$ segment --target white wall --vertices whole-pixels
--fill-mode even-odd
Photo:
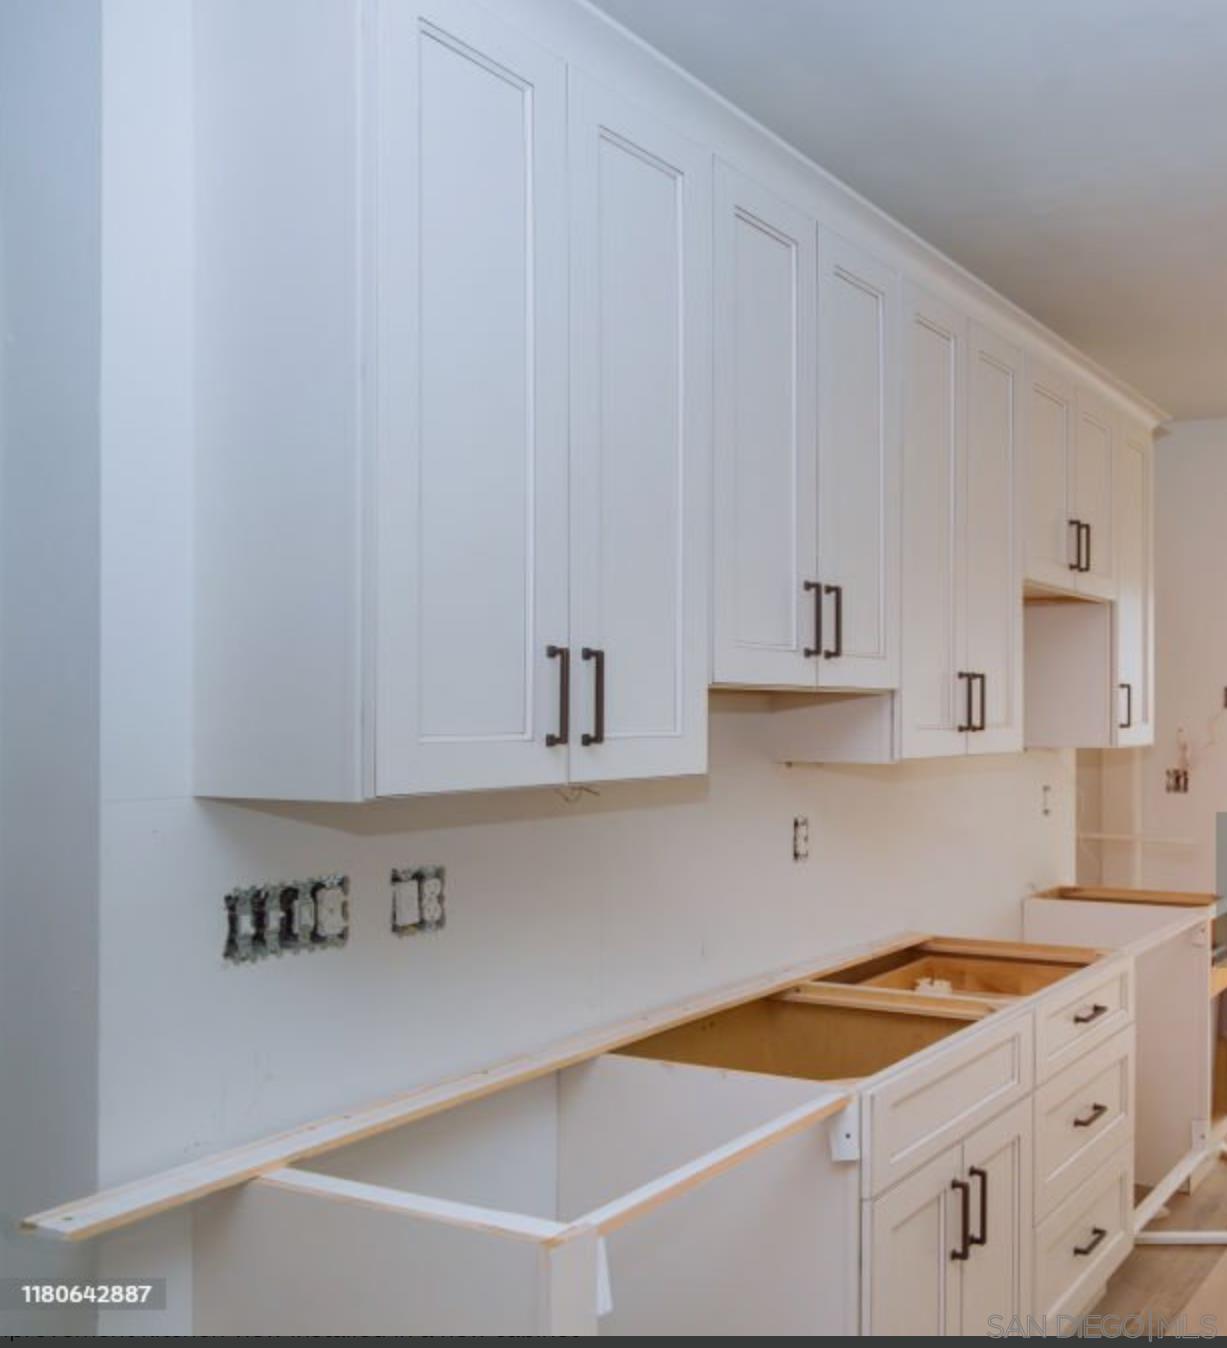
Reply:
[[[102,906],[99,1161],[101,1183],[114,1184],[352,1103],[487,1062],[655,1002],[900,928],[1013,936],[1023,894],[1073,877],[1073,764],[1070,755],[1044,754],[875,768],[784,769],[766,756],[763,700],[725,695],[715,705],[708,778],[610,786],[571,802],[548,790],[342,807],[221,804],[189,797],[193,424],[190,0],[106,0],[102,482]],[[223,963],[223,895],[235,884],[337,870],[353,877],[353,934],[348,948],[236,968]],[[171,1276],[169,1312],[105,1316],[106,1332],[175,1332],[190,1326],[190,1216],[173,1214],[105,1241],[106,1272]],[[389,868],[419,861],[447,866],[449,924],[436,936],[397,939],[388,931]],[[791,861],[791,821],[798,812],[811,817],[812,860]],[[303,24],[332,0],[296,7]],[[39,1203],[70,1197],[70,1184],[39,1195]],[[1053,787],[1051,815],[1042,815],[1042,786]]]
[[[16,1220],[56,1195],[95,1186],[97,1133],[98,679],[99,8],[95,0],[5,0],[0,9],[0,788],[0,1277],[72,1280],[90,1275],[92,1251],[38,1243],[16,1232]],[[8,1334],[88,1332],[93,1318],[78,1310],[0,1311],[0,1327]]]
[[[1137,856],[1126,844],[1103,847],[1103,876],[1108,883],[1128,881],[1131,873],[1146,887],[1216,891],[1215,819],[1227,806],[1227,713],[1224,709],[1227,664],[1227,419],[1173,423],[1156,443],[1156,729],[1153,749],[1104,753],[1103,831],[1135,833],[1143,840]],[[1189,794],[1167,794],[1164,773],[1176,764],[1177,730],[1183,725],[1192,747]]]

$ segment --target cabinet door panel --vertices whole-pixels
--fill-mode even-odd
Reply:
[[[1117,599],[1116,603],[1117,687],[1116,743],[1131,746],[1153,743],[1153,684],[1152,461],[1150,433],[1140,428],[1125,426],[1118,445],[1113,490],[1117,551]]]
[[[898,651],[900,463],[897,364],[898,281],[894,272],[828,229],[821,230],[819,245],[819,579],[842,588],[842,656],[821,661],[818,680],[826,687],[892,688],[898,685]],[[828,596],[825,645],[832,648],[835,614]]]
[[[1115,598],[1115,557],[1113,529],[1114,416],[1100,401],[1084,389],[1078,391],[1075,445],[1070,494],[1074,516],[1088,524],[1089,569],[1077,576],[1079,592],[1107,599]]]
[[[711,182],[708,156],[646,113],[578,74],[572,74],[570,119],[572,307],[571,414],[571,634],[575,656],[585,647],[604,652],[604,743],[571,743],[571,774],[579,780],[702,772],[706,765],[708,509],[711,366]],[[572,730],[596,734],[599,662],[574,660]]]
[[[546,659],[546,644],[566,642],[566,341],[564,68],[561,63],[461,0],[436,0],[427,7],[381,7],[379,197],[378,609],[376,787],[379,795],[564,781],[567,752],[544,744],[558,712],[557,667]]]
[[[813,597],[802,586],[816,577],[815,335],[816,311],[816,227],[814,221],[721,162],[715,183],[715,522],[714,682],[813,688],[820,662],[804,654],[816,641]]]
[[[942,1154],[884,1194],[864,1205],[866,1213],[864,1240],[869,1283],[867,1303],[868,1332],[874,1336],[959,1334],[960,1330],[960,1263],[950,1256],[961,1245],[962,1215],[960,1198],[951,1183],[959,1176],[961,1148],[955,1147]]]
[[[1075,591],[1078,581],[1071,565],[1075,560],[1075,547],[1070,521],[1072,512],[1069,494],[1075,414],[1073,385],[1064,376],[1033,362],[1029,364],[1027,422],[1027,477],[1025,539],[1025,572],[1027,580],[1049,587]]]
[[[1031,1099],[1023,1101],[970,1136],[963,1145],[963,1170],[971,1185],[972,1226],[977,1240],[962,1270],[961,1334],[983,1336],[1004,1329],[1014,1318],[1024,1321],[1032,1306],[1033,1225]]]
[[[965,637],[962,628],[962,509],[965,322],[960,315],[935,299],[909,287],[905,323],[904,495],[908,505],[903,520],[903,667],[901,701],[901,749],[903,758],[958,754],[964,752],[965,682],[957,676],[964,667]]]
[[[1022,359],[1020,351],[973,323],[969,343],[966,497],[966,591],[967,668],[984,675],[978,694],[985,704],[976,711],[985,728],[968,736],[968,750],[974,753],[1012,752],[1022,748],[1022,600],[1021,555],[1015,509],[1020,439]]]

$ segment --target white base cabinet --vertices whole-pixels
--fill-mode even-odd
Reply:
[[[985,1335],[1027,1315],[1031,1304],[1032,1157],[1030,1100],[1023,1100],[866,1205],[863,1238],[871,1274],[866,1304],[866,1332],[875,1335]]]

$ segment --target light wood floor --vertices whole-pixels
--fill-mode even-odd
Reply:
[[[1218,1334],[1227,1334],[1227,1246],[1137,1246],[1109,1282],[1105,1295],[1092,1313],[1116,1316],[1145,1316],[1158,1334],[1160,1321],[1170,1323],[1172,1335],[1178,1333],[1176,1322],[1183,1315],[1186,1334],[1198,1334],[1203,1316],[1213,1316]],[[1192,1195],[1176,1194],[1168,1203],[1171,1216],[1153,1221],[1148,1229],[1227,1229],[1227,1162],[1222,1162]]]

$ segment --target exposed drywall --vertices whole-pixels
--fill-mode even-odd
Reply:
[[[1139,842],[1101,845],[1103,881],[1205,891],[1217,890],[1215,834],[1218,812],[1227,808],[1227,624],[1218,598],[1227,593],[1227,550],[1224,546],[1224,517],[1227,500],[1227,419],[1173,423],[1155,445],[1156,722],[1153,748],[1103,753],[1102,816],[1104,833],[1137,835]],[[1192,749],[1188,794],[1168,794],[1165,789],[1165,770],[1177,764],[1178,728],[1183,727]]]
[[[189,798],[192,445],[191,0],[107,0],[106,124],[108,158],[125,190],[106,194],[103,474],[103,739],[100,1180],[111,1184],[414,1082],[455,1073],[652,1003],[902,927],[994,935],[1017,933],[1020,898],[1031,888],[1073,878],[1073,757],[1047,753],[874,768],[783,768],[767,756],[764,699],[724,695],[715,701],[707,778],[612,785],[569,801],[550,791],[496,793],[357,806],[244,806]],[[223,962],[223,894],[237,883],[342,870],[352,876],[352,937],[347,948],[235,967]],[[191,1326],[190,1215],[174,1214],[104,1241],[104,1270],[169,1278],[169,1311],[106,1315],[106,1333],[179,1333]],[[389,931],[391,867],[432,862],[447,866],[448,926],[439,934],[399,939]],[[811,818],[811,860],[792,861],[793,815]],[[335,0],[295,1],[296,22],[307,25]],[[40,1205],[71,1196],[59,1186],[39,1196]],[[1043,815],[1043,785],[1052,786],[1051,814]]]
[[[94,1252],[47,1245],[17,1234],[15,1221],[50,1192],[93,1186],[96,1180],[98,887],[98,676],[99,8],[95,0],[7,0],[0,8],[0,748],[0,1210],[0,1276],[38,1281],[88,1277]],[[0,1309],[0,1328],[11,1334],[88,1333],[93,1317],[80,1308]]]

